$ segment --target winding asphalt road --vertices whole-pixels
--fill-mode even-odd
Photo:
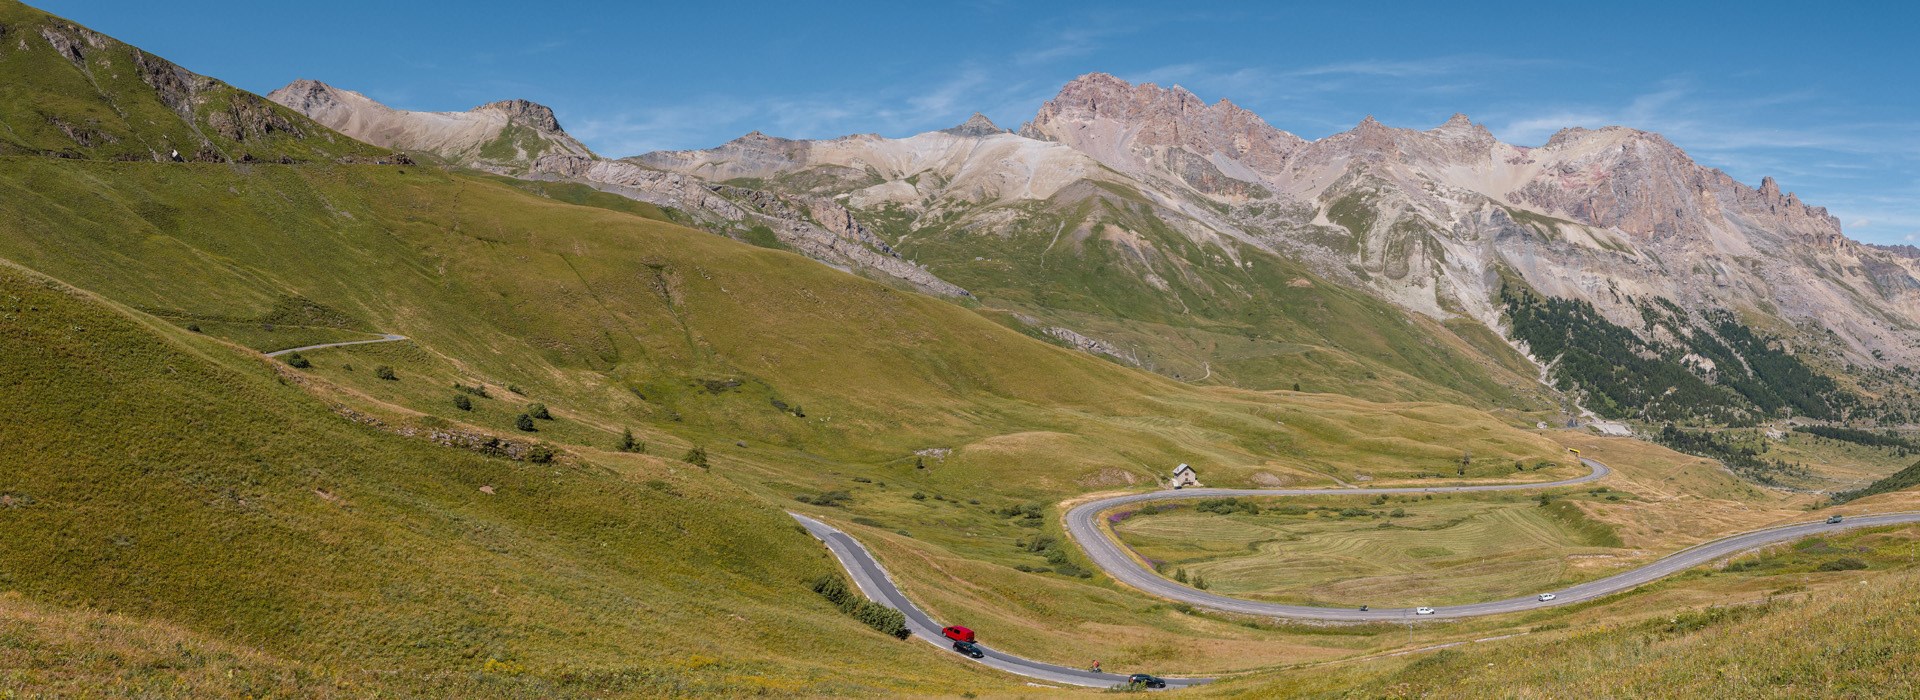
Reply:
[[[844,532],[813,518],[788,512],[812,534],[823,541],[840,562],[859,588],[868,598],[901,611],[913,636],[949,651],[952,643],[940,633],[942,626],[904,596],[884,569],[863,546]],[[994,668],[1027,677],[1064,684],[1104,688],[1125,684],[1126,676],[1112,673],[1095,673],[1087,670],[1060,666],[1009,655],[980,644],[985,656],[977,661]],[[1207,683],[1213,679],[1167,679],[1169,689]],[[968,658],[950,651],[958,658]]]
[[[1622,592],[1667,576],[1744,551],[1825,533],[1856,528],[1920,522],[1920,513],[1896,513],[1849,517],[1840,523],[1815,522],[1791,524],[1720,538],[1667,556],[1636,569],[1581,584],[1510,599],[1435,608],[1433,614],[1416,616],[1411,608],[1382,608],[1362,612],[1356,608],[1333,608],[1251,601],[1206,592],[1163,578],[1136,559],[1098,523],[1100,514],[1127,505],[1163,500],[1236,496],[1393,495],[1531,490],[1575,485],[1599,480],[1611,472],[1601,463],[1584,457],[1580,461],[1593,470],[1588,475],[1556,482],[1437,487],[1330,489],[1189,489],[1133,494],[1088,502],[1070,509],[1066,516],[1067,531],[1098,567],[1120,582],[1154,595],[1220,611],[1277,618],[1318,621],[1371,622],[1461,618],[1517,612],[1576,603]],[[1537,600],[1539,593],[1554,593],[1552,601]]]
[[[384,334],[382,338],[366,340],[340,342],[320,344],[291,348],[265,353],[269,357],[276,357],[293,353],[328,348],[363,344],[380,343],[407,340],[406,336],[395,334]]]
[[[1605,464],[1582,457],[1580,461],[1592,470],[1587,475],[1553,482],[1397,488],[1275,489],[1189,489],[1132,494],[1096,500],[1073,507],[1065,514],[1068,533],[1101,569],[1118,581],[1156,596],[1225,612],[1299,620],[1347,622],[1406,622],[1435,619],[1453,619],[1517,612],[1576,603],[1618,593],[1733,554],[1816,535],[1867,527],[1920,523],[1920,511],[1851,516],[1836,524],[1820,521],[1783,525],[1735,535],[1700,544],[1623,573],[1554,591],[1555,600],[1541,601],[1534,595],[1504,600],[1435,608],[1434,614],[1417,616],[1408,608],[1361,611],[1354,608],[1332,608],[1251,601],[1206,592],[1165,579],[1136,561],[1099,523],[1099,515],[1127,505],[1166,500],[1239,496],[1392,495],[1530,490],[1569,486],[1598,481],[1612,472]],[[941,625],[907,599],[872,555],[851,536],[819,520],[790,512],[808,531],[823,541],[868,598],[902,611],[913,636],[945,649],[951,645],[940,633]],[[1125,682],[1124,675],[1091,672],[1017,657],[980,645],[986,656],[978,662],[1004,671],[1046,681],[1092,687],[1111,687]],[[1169,689],[1209,683],[1212,678],[1166,678]]]

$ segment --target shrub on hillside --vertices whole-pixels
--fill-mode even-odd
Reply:
[[[452,402],[455,408],[462,411],[472,411],[472,403],[466,394],[456,394],[453,398]]]
[[[707,470],[710,466],[707,453],[702,446],[694,445],[683,457],[683,461]]]
[[[398,377],[393,368],[385,365],[379,365],[375,370],[376,377],[383,380],[394,381],[398,381]]]
[[[622,435],[616,446],[619,452],[636,453],[644,454],[647,448],[644,442],[636,440],[629,428],[623,430]]]
[[[865,599],[854,592],[839,574],[828,574],[815,579],[811,588],[846,613],[877,630],[902,640],[910,636],[904,614],[892,608]]]
[[[542,403],[533,403],[528,406],[526,413],[533,418],[543,420],[553,420],[551,415],[546,406]]]
[[[456,382],[452,385],[457,391],[477,397],[482,398],[491,398],[484,385],[477,384],[473,386],[467,386]]]
[[[553,449],[545,445],[536,444],[530,447],[527,454],[527,458],[529,462],[541,464],[549,463],[553,460],[555,453]]]
[[[1195,511],[1227,515],[1241,513],[1250,515],[1259,513],[1259,507],[1251,501],[1234,498],[1211,498],[1200,500],[1194,507]]]
[[[824,492],[818,495],[810,496],[803,494],[794,497],[797,502],[827,507],[842,507],[851,500],[850,492],[837,490]]]
[[[1868,568],[1868,564],[1860,559],[1851,557],[1843,557],[1820,564],[1818,571],[1827,572],[1861,570]]]
[[[285,362],[290,366],[295,368],[304,369],[309,368],[312,363],[298,353],[291,353],[285,357]]]
[[[1044,518],[1046,507],[1041,504],[1025,504],[1004,507],[996,510],[995,513],[1003,517],[1009,517],[1020,516],[1027,520],[1037,521]]]
[[[524,413],[518,415],[515,420],[515,425],[517,429],[526,432],[535,432],[536,428],[534,423],[532,417]]]

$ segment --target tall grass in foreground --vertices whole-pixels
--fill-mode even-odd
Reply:
[[[1920,572],[1907,571],[1873,578],[1800,597],[1686,611],[1560,635],[1541,635],[1348,666],[1315,667],[1287,672],[1272,680],[1221,686],[1215,695],[1251,697],[1511,698],[1701,698],[1914,697],[1920,693]]]

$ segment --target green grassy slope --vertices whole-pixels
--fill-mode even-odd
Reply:
[[[1750,592],[1741,603],[1644,616],[1628,611],[1604,623],[1556,633],[1550,624],[1520,638],[1362,662],[1300,668],[1209,688],[1200,693],[1211,697],[1368,698],[1717,698],[1865,698],[1910,697],[1920,693],[1920,628],[1914,624],[1920,606],[1920,575],[1910,569],[1884,574],[1855,571],[1800,574],[1797,579],[1830,585],[1797,596],[1806,586],[1788,586],[1781,596]]]
[[[888,522],[942,552],[986,563],[999,586],[1044,575],[1058,595],[1138,598],[1102,580],[1019,572],[1004,564],[1042,561],[1014,546],[1038,522],[997,514],[998,509],[1154,479],[1176,462],[1196,463],[1209,482],[1224,485],[1452,475],[1463,450],[1477,455],[1470,478],[1503,477],[1512,461],[1564,458],[1558,445],[1475,410],[1439,404],[1376,404],[1331,394],[1260,393],[1183,384],[1033,340],[964,308],[834,271],[807,259],[632,215],[549,200],[488,180],[424,168],[130,163],[0,158],[0,255],[154,314],[142,318],[214,365],[258,378],[261,365],[208,336],[261,347],[264,323],[340,334],[400,332],[412,341],[313,352],[309,369],[243,405],[298,402],[300,411],[251,423],[196,423],[178,406],[142,405],[113,413],[134,435],[210,435],[245,457],[204,456],[179,445],[185,464],[237,459],[232,498],[258,504],[265,495],[322,510],[319,488],[397,523],[450,521],[412,540],[370,525],[371,541],[404,547],[328,552],[345,533],[320,542],[250,533],[249,578],[212,582],[225,597],[274,590],[259,619],[231,628],[194,588],[93,588],[91,571],[117,560],[83,559],[58,572],[15,572],[4,585],[40,600],[110,606],[224,638],[236,634],[298,662],[347,654],[379,664],[447,666],[496,641],[482,621],[451,629],[408,623],[447,599],[405,589],[405,581],[451,579],[486,602],[497,579],[568,592],[545,576],[588,576],[590,590],[643,587],[660,624],[575,651],[563,634],[503,633],[515,658],[547,678],[560,657],[613,666],[701,656],[739,661],[713,674],[766,676],[813,693],[842,692],[805,682],[868,632],[791,619],[819,603],[784,589],[781,571],[817,571],[818,545],[784,535],[773,503],[826,515]],[[504,497],[548,472],[368,435],[355,442],[306,432],[341,420],[320,407],[337,403],[415,433],[451,429],[550,442],[572,463],[612,468],[625,481],[591,482],[500,524],[456,507],[490,484]],[[765,529],[763,586],[732,595],[730,574],[703,575],[711,534]],[[628,529],[600,513],[627,503],[647,524],[630,528],[634,580],[601,584],[607,572],[567,559],[606,541],[590,524]],[[516,624],[577,629],[621,608],[542,599],[514,604]],[[713,457],[713,482],[681,464],[610,452],[624,426],[669,460],[702,443]],[[141,577],[164,583],[199,580],[205,549],[156,551]],[[132,543],[170,542],[209,516],[172,513],[119,528]],[[513,533],[543,528],[541,556],[494,570],[455,563],[532,548]],[[339,599],[367,608],[334,627],[279,625]],[[96,453],[86,483],[144,474],[137,463]],[[678,492],[683,478],[701,478],[712,499],[656,501],[656,478]],[[70,420],[75,429],[44,450],[70,454],[106,426]],[[557,419],[520,434],[513,418],[530,402],[548,403]],[[762,639],[782,628],[827,629],[790,648]],[[453,406],[453,383],[490,387],[467,411]],[[450,486],[438,459],[489,470]],[[841,507],[808,506],[792,497],[847,490]],[[873,655],[954,682],[956,671],[926,665],[939,651],[912,663]],[[271,446],[266,435],[285,422],[303,448]],[[699,631],[709,627],[758,641],[733,646]],[[69,390],[52,385],[32,391],[103,396],[105,385]],[[685,577],[683,587],[661,586],[644,572]],[[353,577],[341,578],[307,558],[313,551]],[[440,499],[376,501],[364,491]],[[179,362],[144,359],[135,365],[159,373]],[[467,640],[443,650],[422,640],[444,636]],[[362,632],[391,627],[410,631],[398,638]],[[378,365],[394,367],[397,381],[374,377]],[[776,602],[736,601],[761,589]],[[297,482],[265,480],[281,473],[310,475]],[[921,460],[914,450],[948,448]]]
[[[534,696],[600,691],[750,693],[772,690],[805,694],[936,688],[965,673],[907,660],[918,650],[862,627],[810,592],[805,582],[835,565],[782,514],[707,472],[632,454],[538,465],[478,456],[357,426],[285,380],[271,365],[158,322],[127,316],[59,284],[7,267],[0,272],[0,377],[13,408],[0,428],[7,466],[0,478],[0,586],[46,604],[91,608],[155,620],[199,639],[217,639],[371,687]],[[55,662],[25,646],[26,666]]]
[[[1524,495],[1504,497],[1442,496],[1437,500],[1406,496],[1381,502],[1366,498],[1286,499],[1281,503],[1240,502],[1264,512],[1222,515],[1200,506],[1134,515],[1114,528],[1122,540],[1168,575],[1183,570],[1190,576],[1202,576],[1211,591],[1227,595],[1336,606],[1362,602],[1380,606],[1441,605],[1488,600],[1546,590],[1611,573],[1601,568],[1575,569],[1568,564],[1583,555],[1614,554],[1580,531],[1581,522],[1567,522]]]
[[[11,0],[0,0],[0,154],[40,154],[112,160],[156,160],[176,149],[184,159],[204,161],[373,159],[387,152],[341,136],[288,109],[95,32]]]
[[[302,325],[406,334],[430,351],[429,386],[478,381],[521,386],[530,397],[583,414],[611,440],[621,425],[656,428],[684,441],[750,444],[837,461],[892,463],[920,449],[998,441],[994,465],[956,473],[979,486],[1017,471],[1058,493],[1082,474],[1115,468],[1149,477],[1182,460],[1216,468],[1251,469],[1272,462],[1320,471],[1331,459],[1363,465],[1376,459],[1402,473],[1441,472],[1465,448],[1490,459],[1552,456],[1552,444],[1459,409],[1378,406],[1298,395],[1280,396],[1191,387],[1034,341],[967,310],[828,270],[813,261],[638,217],[535,198],[490,181],[416,168],[77,163],[28,158],[0,161],[0,194],[14,204],[0,222],[0,255],[171,320],[295,318]],[[452,415],[441,393],[389,397],[407,410]],[[1090,441],[1076,450],[1011,435],[1069,433]],[[1427,422],[1487,424],[1472,431],[1430,429]],[[364,371],[337,379],[377,388]]]
[[[1297,383],[1308,391],[1332,391],[1379,400],[1433,400],[1478,405],[1536,405],[1540,392],[1511,348],[1473,344],[1439,323],[1413,316],[1369,295],[1322,280],[1298,262],[1224,239],[1203,244],[1164,222],[1136,191],[1087,181],[1067,188],[1048,201],[1017,205],[1014,221],[996,235],[969,230],[952,217],[915,220],[899,211],[871,212],[874,225],[902,252],[979,296],[986,304],[1020,312],[1112,342],[1155,371],[1184,379],[1261,389],[1289,388]]]

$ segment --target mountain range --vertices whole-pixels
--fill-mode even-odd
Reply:
[[[1792,415],[1908,420],[1912,398],[1905,382],[1920,355],[1920,260],[1846,238],[1836,218],[1765,179],[1755,188],[1696,162],[1660,135],[1623,127],[1563,129],[1538,148],[1506,144],[1462,114],[1426,131],[1390,127],[1368,118],[1350,130],[1309,142],[1226,100],[1208,104],[1184,88],[1132,83],[1096,72],[1070,82],[1015,133],[977,115],[957,127],[903,138],[857,135],[825,140],[794,140],[753,133],[712,149],[648,153],[615,160],[592,155],[545,117],[533,131],[558,148],[525,150],[480,165],[582,183],[678,210],[712,231],[789,248],[843,269],[1004,310],[1015,324],[1112,359],[1176,376],[1260,388],[1288,387],[1305,375],[1336,376],[1352,391],[1389,396],[1367,378],[1411,375],[1451,398],[1482,401],[1547,400],[1526,386],[1540,376],[1607,417],[1744,424]],[[393,111],[352,93],[301,80],[272,94],[273,99],[369,143],[466,161],[500,139],[497,130],[455,136],[449,115]],[[1421,331],[1422,343],[1342,336],[1332,317],[1313,318],[1301,291],[1326,286],[1362,293],[1342,300]],[[1620,336],[1658,382],[1629,386],[1604,372],[1588,341]],[[1524,297],[1574,303],[1552,315],[1516,313]]]
[[[1914,690],[1912,533],[1854,516],[1915,508],[1910,338],[1915,251],[1849,242],[1831,217],[1765,181],[1751,188],[1695,163],[1659,136],[1629,129],[1567,130],[1537,149],[1503,144],[1464,116],[1422,132],[1367,122],[1325,139],[1303,140],[1230,103],[1096,73],[1071,82],[1016,130],[977,114],[952,128],[900,138],[785,139],[754,132],[714,148],[605,158],[569,135],[552,109],[510,98],[462,112],[409,112],[312,80],[259,96],[14,0],[0,0],[0,496],[0,697],[1005,697],[1070,692],[897,635],[905,608],[976,632],[1029,670],[1102,660],[1114,671],[1219,678],[1186,694],[1495,696],[1897,694]],[[1095,517],[1163,576],[1224,595],[1323,605],[1439,605],[1565,589],[1734,533],[1797,522],[1822,534],[1611,597],[1464,622],[1305,626],[1156,597],[1110,576],[1063,521],[1076,502],[1155,490],[1191,471],[1211,487],[1331,489],[1289,501],[1189,492]],[[837,527],[871,560],[845,567],[794,514]],[[881,568],[904,603],[852,596],[852,580]]]

